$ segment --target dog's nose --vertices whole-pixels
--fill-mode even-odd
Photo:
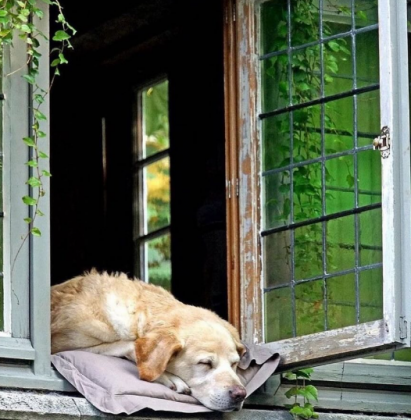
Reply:
[[[231,398],[233,402],[240,402],[244,400],[247,394],[246,389],[243,387],[239,385],[234,385],[229,391],[230,398]]]

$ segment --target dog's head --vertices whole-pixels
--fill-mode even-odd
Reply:
[[[198,319],[191,322],[185,322],[177,328],[159,329],[136,341],[136,351],[140,378],[149,381],[155,380],[165,371],[180,377],[190,388],[192,396],[210,409],[220,411],[231,411],[240,409],[246,396],[246,391],[236,372],[240,359],[245,352],[245,348],[240,341],[237,330],[225,321],[218,319]]]

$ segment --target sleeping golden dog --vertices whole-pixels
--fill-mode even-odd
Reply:
[[[246,396],[246,391],[236,373],[237,365],[245,350],[234,327],[209,310],[184,304],[177,300],[163,288],[128,278],[125,274],[110,275],[106,273],[99,273],[94,270],[51,288],[51,331],[52,353],[68,350],[83,350],[106,355],[129,358],[137,364],[140,379],[161,383],[178,392],[190,394],[208,408],[220,411],[230,411],[240,409]]]

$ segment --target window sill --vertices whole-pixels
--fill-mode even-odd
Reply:
[[[170,419],[186,419],[195,420],[206,419],[215,420],[219,419],[226,420],[291,420],[289,413],[284,410],[259,410],[246,408],[238,412],[226,413],[214,413],[197,415],[187,415],[175,413],[171,413],[146,411],[132,416],[114,415],[105,414],[96,409],[81,396],[69,396],[57,393],[16,390],[8,390],[0,389],[0,419],[19,420],[23,418],[37,420],[44,420],[45,416],[49,419],[63,420],[82,419],[108,419],[112,418],[128,420],[139,419],[153,420]],[[321,420],[395,420],[399,417],[386,417],[347,414],[335,413],[321,413]]]

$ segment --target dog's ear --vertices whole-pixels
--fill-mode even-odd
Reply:
[[[146,335],[146,336],[139,338],[135,341],[135,348],[137,364],[140,379],[148,381],[154,381],[165,371],[168,363],[175,354],[183,348],[182,344],[175,333],[169,330],[157,330]]]
[[[245,354],[247,350],[243,343],[241,342],[238,331],[234,326],[227,322],[226,321],[226,326],[228,330],[229,330],[234,341],[236,346],[236,349],[240,357],[240,358]]]

